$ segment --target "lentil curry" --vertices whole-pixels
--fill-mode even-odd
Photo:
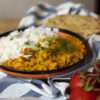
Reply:
[[[62,33],[58,33],[60,34],[56,37],[53,37],[47,38],[48,46],[43,47],[41,44],[41,42],[37,44],[37,47],[40,47],[36,50],[34,50],[30,47],[23,48],[22,47],[20,51],[23,56],[20,56],[16,58],[7,60],[1,63],[1,65],[18,70],[29,71],[46,71],[50,70],[49,71],[61,68],[62,66],[62,68],[67,67],[74,64],[79,62],[80,60],[84,59],[85,56],[87,52],[86,49],[85,45],[78,39],[70,35]],[[45,40],[40,40],[43,41]]]

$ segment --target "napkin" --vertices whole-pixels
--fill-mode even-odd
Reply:
[[[96,34],[94,34],[90,37],[89,42],[89,44],[93,47],[94,45],[97,55],[97,60],[100,60],[100,35]]]
[[[50,78],[46,80],[32,79],[28,79],[18,78],[11,76],[7,75],[6,73],[0,72],[0,98],[10,98],[10,100],[15,100],[14,98],[31,97],[38,98],[38,100],[67,100],[69,97],[69,93],[67,93],[65,97],[64,93],[65,95],[65,88],[66,90],[69,86],[69,82],[70,78],[67,78],[67,77],[63,79],[59,82],[56,80],[55,82],[51,79]],[[90,15],[96,17],[97,17],[97,15],[90,11],[85,8],[84,5],[80,4],[75,4],[71,2],[65,2],[65,3],[60,5],[56,7],[44,3],[40,3],[37,5],[30,8],[26,13],[25,17],[23,17],[21,21],[19,23],[18,28],[24,27],[31,26],[31,25],[36,26],[40,25],[41,21],[45,20],[45,18],[47,18],[58,15],[65,14],[75,14],[86,15]],[[100,57],[100,45],[98,41],[97,41],[95,45],[96,45],[97,51],[99,55],[98,58]],[[89,42],[92,46],[92,40],[95,40],[96,42],[96,36],[94,36],[89,39]],[[28,98],[27,100],[29,100]]]
[[[98,17],[96,14],[86,9],[84,5],[80,4],[76,4],[71,2],[65,2],[65,3],[60,5],[56,7],[55,7],[51,5],[49,5],[45,3],[40,3],[36,6],[31,7],[26,13],[25,17],[23,17],[18,26],[19,27],[25,27],[33,25],[37,26],[40,25],[41,22],[47,18],[56,16],[57,15],[70,14],[74,15],[73,14],[83,15],[84,16],[89,16]]]

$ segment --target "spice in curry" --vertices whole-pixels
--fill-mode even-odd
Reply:
[[[44,47],[40,45],[40,43],[37,44],[37,46],[41,46],[38,48],[40,49],[34,50],[30,47],[24,48],[23,47],[20,51],[22,55],[23,56],[16,57],[18,58],[10,59],[8,60],[3,62],[1,65],[7,66],[7,67],[19,70],[28,71],[48,71],[55,70],[61,68],[67,67],[79,62],[80,60],[84,59],[84,58],[86,54],[86,48],[85,46],[81,41],[74,37],[70,35],[67,34],[63,36],[61,35],[56,36],[58,37],[51,38],[47,38],[47,41],[48,47]],[[62,34],[64,34],[63,32]]]

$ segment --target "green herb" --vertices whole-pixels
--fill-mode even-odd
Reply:
[[[92,90],[93,90],[94,87],[93,86],[89,84],[85,84],[84,89],[84,90],[88,92]]]
[[[25,41],[25,45],[30,45],[30,42],[28,40],[26,43]]]
[[[60,41],[60,47],[59,48],[67,51],[68,52],[72,53],[73,52],[76,50],[75,46],[74,46],[68,41],[63,39],[63,40]]]
[[[65,49],[69,43],[67,40],[61,40],[60,43],[60,47],[61,49]]]

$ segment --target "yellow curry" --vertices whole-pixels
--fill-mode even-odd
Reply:
[[[69,67],[69,66],[79,62],[80,60],[84,59],[85,56],[87,52],[86,49],[85,45],[78,39],[70,35],[62,33],[61,33],[56,37],[52,38],[48,38],[48,43],[49,43],[47,48],[44,48],[42,47],[36,51],[32,50],[33,49],[29,47],[25,48],[23,48],[19,51],[25,56],[20,56],[16,58],[7,60],[8,61],[4,61],[1,65],[7,66],[7,67],[16,69],[16,70],[33,71],[48,71],[55,70],[60,68]],[[39,43],[38,46],[40,45]],[[25,57],[26,56],[28,57]]]

